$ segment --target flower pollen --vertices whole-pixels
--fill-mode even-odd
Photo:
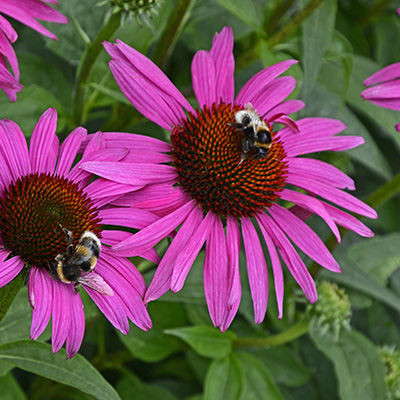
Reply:
[[[57,254],[65,252],[67,247],[67,240],[60,226],[64,227],[73,233],[73,242],[76,246],[84,231],[89,230],[99,236],[101,232],[100,224],[101,220],[97,217],[98,213],[93,206],[89,197],[74,183],[65,178],[48,174],[35,173],[21,177],[4,189],[0,199],[0,235],[3,246],[10,251],[13,256],[19,256],[27,263],[31,265],[42,266],[48,269],[52,265]]]
[[[243,217],[250,217],[269,206],[279,197],[279,192],[284,188],[287,169],[285,161],[285,153],[282,145],[279,140],[273,140],[276,134],[272,133],[272,145],[265,157],[256,159],[254,152],[249,152],[242,163],[240,162],[243,151],[242,144],[244,138],[241,130],[232,125],[235,121],[235,114],[242,109],[241,106],[222,103],[218,105],[214,103],[211,110],[205,105],[201,111],[197,111],[197,116],[190,114],[187,120],[182,120],[182,126],[174,127],[171,138],[173,145],[172,154],[173,162],[179,173],[179,183],[197,202],[206,212],[211,211],[224,217],[231,215],[238,218]]]

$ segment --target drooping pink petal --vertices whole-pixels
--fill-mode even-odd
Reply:
[[[278,249],[290,272],[305,294],[310,302],[313,303],[317,300],[317,293],[314,281],[303,262],[295,250],[290,242],[272,218],[268,217],[265,213],[260,213],[258,216],[259,220],[262,224],[268,234],[272,239],[275,245]]]
[[[54,108],[50,108],[43,113],[33,131],[30,143],[30,156],[31,172],[46,173],[53,174],[56,163],[58,152],[58,137],[55,135],[57,123],[57,113]]]
[[[179,255],[174,266],[174,269],[171,280],[171,290],[175,292],[181,290],[188,273],[194,261],[206,240],[207,240],[211,231],[213,217],[209,211],[200,224],[187,245]]]
[[[126,310],[124,305],[121,300],[117,294],[113,296],[105,296],[90,288],[86,286],[83,286],[84,289],[89,295],[96,304],[102,313],[103,313],[113,326],[126,335],[129,331],[129,326],[128,321],[126,315]]]
[[[10,101],[15,102],[17,97],[16,93],[21,91],[23,87],[18,81],[7,69],[2,63],[2,59],[0,56],[0,89],[2,89],[10,100]]]
[[[268,300],[268,272],[262,248],[256,231],[250,219],[248,218],[241,218],[242,230],[244,246],[245,250],[248,276],[250,288],[254,306],[254,315],[255,323],[257,324],[261,323],[264,319],[267,308]]]
[[[232,216],[228,216],[227,221],[226,236],[226,240],[228,263],[228,276],[227,280],[229,285],[228,292],[227,306],[222,324],[220,325],[220,329],[223,333],[229,327],[238,310],[241,298],[241,284],[239,266],[240,238],[240,230],[236,219]]]
[[[216,83],[216,72],[213,58],[207,51],[201,50],[196,53],[192,61],[192,65],[191,69],[192,73],[192,83],[194,92],[197,100],[201,108],[206,105],[210,108],[212,104],[217,102]]]
[[[11,255],[7,250],[0,249],[0,287],[4,286],[11,282],[21,271],[24,266],[24,262],[21,258],[17,256],[7,259],[5,259]]]
[[[73,311],[71,306],[73,303],[72,297],[77,295],[73,284],[65,284],[60,281],[54,279],[51,281],[53,293],[52,316],[52,349],[53,353],[58,352],[64,343],[69,332],[72,316],[71,315]]]
[[[59,300],[53,298],[53,280],[47,271],[40,267],[32,266],[31,267],[29,275],[28,288],[30,303],[32,307],[32,318],[30,338],[34,340],[39,337],[46,327],[52,314],[53,302]]]
[[[322,241],[312,229],[288,210],[276,204],[267,209],[275,221],[291,240],[306,254],[322,266],[334,272],[341,272],[339,265],[333,257]]]
[[[211,229],[209,237],[206,243],[205,257],[203,274],[204,276],[204,288],[206,300],[210,316],[214,326],[219,327],[223,324],[225,314],[227,309],[227,305],[229,285],[227,244],[222,223],[219,217],[210,213],[211,218],[210,225]]]
[[[56,174],[63,177],[67,177],[70,171],[77,154],[82,142],[85,138],[87,134],[87,130],[81,127],[78,127],[68,136],[62,144],[60,148],[60,153],[58,159],[56,170]]]
[[[340,189],[344,189],[355,190],[354,181],[344,173],[332,165],[317,159],[305,158],[290,158],[288,161],[288,170],[289,174],[294,174],[300,176],[306,175],[312,178]]]
[[[6,26],[8,22],[0,15],[0,53],[8,62],[14,75],[16,80],[18,81],[20,77],[20,73],[19,69],[18,62],[14,49],[6,32],[1,29],[3,25],[7,29],[8,27]],[[10,24],[11,31],[7,32],[12,35],[14,32]]]
[[[380,70],[365,80],[363,83],[366,87],[380,83],[386,82],[396,78],[400,78],[400,63],[394,63]]]
[[[233,102],[234,98],[234,68],[233,45],[233,35],[231,27],[224,27],[221,32],[214,35],[213,42],[210,53],[214,61],[215,69],[215,73],[217,104],[221,101],[229,104]]]
[[[157,269],[150,285],[146,292],[144,299],[145,303],[158,299],[171,288],[171,280],[175,263],[179,255],[189,242],[197,228],[200,224],[202,220],[202,213],[199,209],[194,208],[183,223],[176,236],[168,248]]]
[[[277,301],[278,313],[278,318],[281,319],[283,315],[283,307],[284,285],[284,280],[282,268],[279,256],[276,247],[273,242],[271,238],[265,229],[263,224],[260,220],[259,216],[256,215],[256,218],[267,245],[268,250],[272,265],[274,280],[275,289],[275,293]]]
[[[289,60],[278,63],[266,68],[255,75],[244,85],[235,99],[235,103],[244,106],[254,94],[256,92],[260,91],[277,77],[287,70],[291,65],[298,63],[298,60]]]
[[[376,211],[366,204],[348,193],[330,186],[321,182],[317,182],[308,176],[304,176],[301,178],[292,175],[288,175],[286,182],[320,196],[342,207],[359,214],[372,218],[377,218],[377,214]]]
[[[17,40],[18,36],[17,33],[7,19],[0,15],[0,30],[3,31],[7,38],[11,43],[13,43]]]
[[[333,219],[326,209],[324,203],[314,197],[309,196],[303,193],[290,190],[285,188],[280,192],[280,197],[285,200],[291,202],[304,208],[320,216],[327,224],[334,234],[340,244],[340,234],[338,229]]]
[[[74,296],[72,296],[71,301],[72,301],[71,306],[72,311],[71,315],[70,328],[67,335],[66,340],[66,347],[67,359],[72,358],[78,351],[82,343],[84,335],[85,329],[85,317],[84,310],[81,298],[78,294]]]
[[[16,123],[8,119],[0,120],[0,153],[2,157],[2,161],[1,162],[6,164],[8,168],[10,176],[15,182],[19,176],[20,177],[30,173],[30,166],[28,149],[24,135]]]
[[[131,256],[136,255],[136,250],[146,250],[152,247],[165,237],[185,220],[192,210],[197,207],[196,203],[192,200],[176,211],[157,221],[151,225],[143,229],[139,232],[112,248],[121,256]]]

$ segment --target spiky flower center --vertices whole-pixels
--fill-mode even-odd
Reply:
[[[59,253],[65,252],[68,244],[65,235],[62,230],[61,226],[72,232],[74,245],[76,245],[85,230],[89,230],[99,236],[101,232],[100,226],[101,220],[97,217],[98,213],[88,196],[74,183],[65,178],[51,175],[34,173],[20,178],[3,190],[0,199],[0,236],[3,246],[14,256],[20,256],[26,263],[49,268],[54,264],[55,258]]]
[[[231,215],[235,217],[249,217],[269,206],[279,197],[279,193],[284,186],[287,167],[284,161],[285,153],[281,142],[272,134],[272,144],[266,156],[261,158],[256,156],[254,149],[247,154],[244,161],[240,163],[243,152],[243,131],[233,125],[235,121],[235,114],[242,108],[236,105],[222,103],[213,105],[211,110],[205,106],[196,115],[190,114],[186,120],[182,121],[182,126],[174,127],[171,138],[173,145],[172,155],[174,164],[179,173],[179,183],[198,203],[206,211],[211,211],[224,217]]]

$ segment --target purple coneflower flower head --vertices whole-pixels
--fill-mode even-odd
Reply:
[[[57,0],[0,0],[0,89],[2,89],[12,102],[16,100],[16,93],[21,91],[22,86],[19,82],[20,73],[17,58],[11,43],[15,42],[18,36],[7,19],[3,18],[3,14],[13,18],[46,36],[56,40],[56,36],[38,22],[37,20],[42,20],[60,23],[68,23],[68,19],[63,15],[44,2],[57,4]],[[6,59],[10,65],[12,72],[8,71]]]
[[[362,98],[371,102],[372,103],[385,108],[396,110],[400,110],[400,63],[395,63],[384,68],[374,74],[367,79],[362,83],[368,88],[361,93]],[[400,124],[396,124],[396,129],[400,132]]]
[[[331,165],[303,155],[326,150],[339,151],[353,148],[363,143],[361,137],[337,136],[346,126],[340,121],[322,118],[307,118],[294,122],[288,115],[305,106],[300,100],[285,100],[295,87],[295,78],[280,75],[298,61],[288,60],[268,67],[251,78],[235,97],[234,80],[233,36],[230,28],[225,28],[214,37],[211,51],[197,51],[192,63],[192,81],[199,108],[195,110],[159,68],[142,54],[120,41],[115,44],[104,43],[111,57],[110,67],[122,91],[135,107],[148,118],[171,132],[172,145],[156,140],[147,148],[131,146],[130,160],[122,166],[112,162],[102,163],[94,162],[82,164],[82,168],[107,178],[113,176],[122,183],[147,184],[143,189],[119,198],[114,204],[143,208],[160,216],[159,220],[113,247],[115,251],[130,256],[148,249],[179,227],[176,235],[161,261],[145,297],[146,302],[157,299],[170,289],[175,292],[180,290],[196,256],[205,243],[204,281],[205,295],[212,322],[223,331],[228,328],[237,311],[242,296],[239,269],[239,255],[242,237],[256,324],[263,320],[267,309],[269,275],[273,276],[280,318],[282,317],[284,288],[282,259],[311,303],[317,300],[316,285],[293,244],[330,271],[340,272],[339,266],[319,237],[297,214],[318,214],[340,240],[338,224],[365,236],[374,236],[368,228],[341,208],[373,218],[378,217],[374,210],[342,189],[354,190],[353,180]],[[258,116],[249,130],[240,112],[247,110]],[[109,146],[118,146],[117,136],[109,136]],[[268,263],[262,249],[262,241],[266,244],[269,254]],[[297,206],[290,210],[281,205],[282,200]],[[275,123],[287,126],[275,131]],[[126,134],[126,143],[135,138]],[[264,136],[258,135],[260,126]]]
[[[116,328],[126,334],[129,330],[128,318],[144,331],[151,327],[151,322],[143,301],[146,288],[143,278],[131,262],[116,251],[111,252],[107,246],[115,244],[127,238],[127,233],[119,230],[105,230],[103,225],[119,225],[137,228],[143,227],[143,220],[154,222],[157,218],[148,212],[135,223],[137,211],[108,205],[108,201],[132,190],[131,187],[100,178],[93,181],[93,175],[79,168],[81,163],[94,160],[117,161],[127,153],[123,149],[107,151],[102,133],[94,134],[88,141],[86,130],[80,127],[74,130],[60,147],[56,132],[57,115],[55,109],[49,109],[42,115],[33,131],[29,151],[23,134],[17,124],[9,120],[0,120],[0,287],[6,285],[17,276],[26,265],[30,266],[28,289],[32,313],[31,338],[36,339],[43,331],[52,316],[52,352],[57,352],[65,341],[68,359],[76,354],[84,337],[85,317],[79,290],[85,290],[103,313]],[[90,267],[80,263],[79,276],[71,277],[69,271],[56,269],[69,261],[76,252],[84,257],[67,265],[73,266],[82,261],[90,262]],[[77,153],[85,142],[87,143],[80,161],[73,167]],[[84,242],[79,251],[77,246],[83,233],[93,241]],[[150,251],[142,256],[155,259]]]

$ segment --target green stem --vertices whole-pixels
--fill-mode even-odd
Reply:
[[[0,289],[0,321],[3,319],[15,298],[22,286],[23,286],[26,274],[25,268],[21,273],[8,284]]]
[[[276,33],[270,37],[267,41],[268,46],[271,48],[280,43],[281,43],[294,32],[298,29],[305,19],[307,19],[314,11],[317,8],[321,5],[323,0],[311,0],[307,5],[284,26]]]
[[[264,23],[265,29],[268,35],[272,35],[276,30],[282,17],[283,17],[296,0],[286,0],[282,2],[277,2],[274,8],[270,14],[269,12],[265,19],[267,21]]]
[[[291,342],[307,333],[308,331],[308,322],[305,320],[303,320],[298,323],[290,328],[286,331],[276,335],[270,336],[266,338],[243,338],[235,340],[232,344],[236,347],[275,347],[287,343]]]
[[[177,0],[175,6],[171,11],[168,21],[166,22],[164,31],[160,40],[159,41],[153,57],[153,61],[162,68],[164,67],[173,49],[174,45],[186,22],[194,5],[195,0]]]
[[[120,26],[121,14],[117,13],[118,14],[112,14],[107,23],[102,27],[94,41],[87,46],[81,66],[79,70],[75,86],[74,101],[74,121],[76,125],[80,125],[85,122],[86,117],[84,109],[85,89],[86,84],[95,62],[103,47],[102,42],[110,38]]]
[[[357,25],[361,26],[363,29],[367,28],[373,23],[375,19],[382,15],[382,14],[384,10],[393,0],[378,0],[360,19]]]

